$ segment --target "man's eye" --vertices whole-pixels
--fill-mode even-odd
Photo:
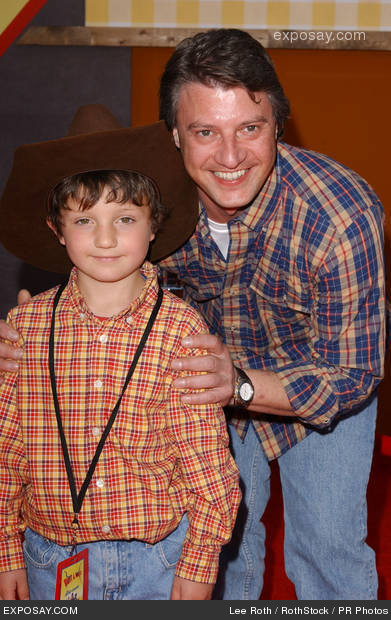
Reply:
[[[203,137],[209,137],[211,134],[212,133],[211,130],[207,129],[203,129],[198,132],[198,136],[199,135]]]
[[[256,125],[250,125],[246,127],[245,130],[248,133],[254,133],[258,128],[258,126]]]

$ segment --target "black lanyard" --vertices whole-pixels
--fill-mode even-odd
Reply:
[[[158,312],[163,298],[163,290],[159,287],[157,300],[153,309],[129,370],[121,393],[108,421],[98,445],[79,493],[78,495],[75,480],[70,460],[68,448],[63,428],[58,399],[54,363],[54,347],[55,315],[56,309],[61,295],[67,283],[63,283],[59,288],[54,300],[53,305],[49,343],[49,366],[52,392],[55,409],[58,428],[60,436],[62,449],[73,505],[74,515],[73,526],[78,527],[78,515],[81,509],[84,498],[106,440],[114,422],[121,403],[122,398],[136,367],[139,358],[142,352]]]

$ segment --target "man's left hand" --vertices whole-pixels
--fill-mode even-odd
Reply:
[[[185,337],[182,342],[183,346],[190,348],[197,348],[206,350],[207,354],[203,356],[198,356],[179,358],[172,361],[172,369],[177,370],[205,372],[206,374],[177,378],[173,383],[174,388],[197,390],[204,389],[205,391],[182,395],[182,402],[191,404],[219,403],[223,406],[227,405],[233,396],[235,374],[230,353],[226,345],[216,336],[209,334],[197,334],[197,335]]]
[[[175,576],[173,582],[170,600],[211,600],[214,584],[199,583]]]

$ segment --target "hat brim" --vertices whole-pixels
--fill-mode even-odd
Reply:
[[[63,138],[51,141],[21,146],[16,150],[12,170],[1,199],[0,212],[0,239],[6,249],[27,263],[45,270],[66,274],[72,266],[65,251],[46,224],[46,213],[48,194],[63,178],[83,171],[119,169],[136,171],[153,179],[159,189],[161,202],[168,207],[169,214],[151,247],[150,259],[154,262],[166,257],[182,246],[194,231],[198,217],[198,199],[196,187],[185,170],[182,159],[164,123],[161,121],[148,126],[127,128]]]

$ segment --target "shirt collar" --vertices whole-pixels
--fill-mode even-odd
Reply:
[[[130,306],[121,312],[114,316],[105,318],[104,322],[124,321],[128,324],[130,315],[134,319],[138,313],[144,314],[151,307],[155,304],[159,287],[157,276],[157,268],[147,261],[145,261],[140,270],[145,282],[142,290],[139,296],[131,302]],[[78,316],[82,315],[85,319],[102,323],[102,320],[95,316],[89,309],[79,289],[77,282],[77,268],[73,266],[68,283],[65,289],[65,296],[72,310],[78,314]]]

